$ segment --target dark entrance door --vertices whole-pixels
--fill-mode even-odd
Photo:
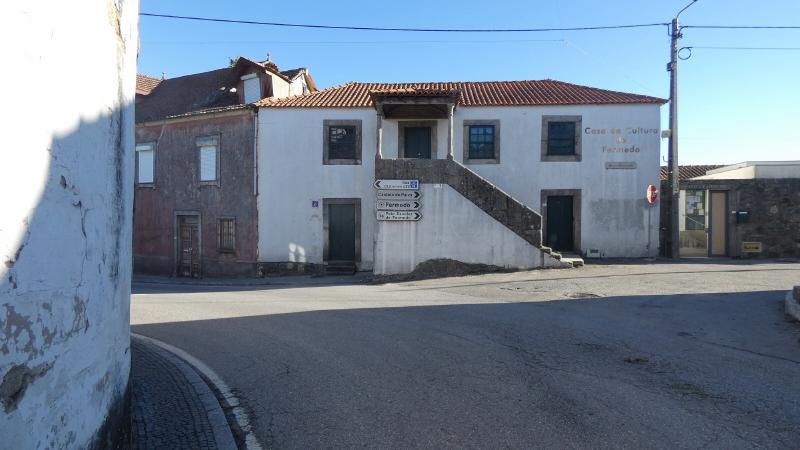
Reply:
[[[355,249],[356,245],[355,241],[356,231],[356,208],[354,204],[330,204],[329,206],[329,237],[329,249],[328,258],[329,262],[355,262]]]
[[[573,196],[567,195],[547,196],[546,216],[546,234],[545,241],[547,246],[559,251],[574,251],[574,227],[573,204]]]
[[[200,276],[199,237],[199,216],[178,216],[178,230],[179,234],[178,245],[178,262],[177,273],[179,276],[192,277],[196,278]]]
[[[431,127],[404,127],[404,158],[431,159]]]

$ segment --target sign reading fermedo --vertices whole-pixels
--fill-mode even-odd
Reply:
[[[378,210],[417,210],[421,207],[421,202],[417,201],[408,201],[404,200],[400,201],[386,200],[377,200],[376,206]]]
[[[418,221],[422,216],[420,212],[414,211],[400,211],[392,210],[386,211],[379,210],[377,213],[377,219],[381,221]]]
[[[376,189],[393,190],[419,190],[419,180],[379,180],[374,181],[374,185]]]

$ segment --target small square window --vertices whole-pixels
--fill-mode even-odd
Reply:
[[[324,134],[323,139],[323,164],[361,164],[361,120],[325,120],[323,123]]]
[[[500,151],[500,120],[464,120],[463,125],[463,162],[467,164],[498,164]]]
[[[136,144],[136,185],[152,185],[154,182],[154,165],[155,161],[154,154],[154,146],[152,143]]]
[[[575,155],[575,122],[548,122],[548,129],[547,155]]]
[[[356,155],[356,126],[330,126],[328,130],[329,136],[329,159],[355,159]]]
[[[582,157],[581,146],[581,130],[582,116],[542,116],[541,145],[541,161],[561,162],[580,161]]]
[[[234,218],[220,218],[218,221],[218,252],[235,252],[236,223]]]
[[[494,149],[495,139],[494,126],[490,125],[477,125],[469,127],[469,159],[489,159],[494,158]]]

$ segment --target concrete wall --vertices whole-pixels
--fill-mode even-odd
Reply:
[[[198,116],[193,119],[136,125],[136,139],[138,143],[155,143],[155,178],[153,187],[137,187],[135,192],[133,241],[134,269],[138,272],[173,275],[176,269],[176,213],[181,211],[200,213],[200,245],[201,271],[204,276],[239,275],[255,275],[257,232],[257,220],[254,188],[254,115],[249,110],[221,116]],[[196,138],[211,135],[219,135],[219,185],[201,185],[199,181],[199,162]],[[236,218],[236,251],[232,253],[219,252],[217,238],[217,220],[222,217]]]
[[[394,274],[411,272],[420,263],[431,259],[446,258],[468,263],[485,264],[509,268],[522,269],[541,267],[546,262],[550,265],[558,265],[555,261],[483,211],[447,184],[422,184],[420,191],[422,195],[422,219],[417,222],[378,222],[375,249],[375,265],[374,270],[376,274]]]
[[[33,1],[4,3],[0,17],[1,59],[18,69],[0,71],[0,81],[6,88],[2,118],[5,148],[0,154],[0,259],[0,447],[12,449],[57,448],[114,448],[129,438],[128,402],[130,362],[129,331],[133,133],[138,1],[64,2]]]
[[[711,171],[706,175],[701,177],[697,177],[698,180],[723,179],[773,179],[800,178],[800,162],[796,161],[785,161],[779,162],[747,162],[717,169]]]
[[[581,189],[581,249],[599,248],[605,257],[636,257],[655,256],[657,252],[659,215],[658,205],[649,206],[645,199],[647,184],[659,185],[660,114],[658,105],[579,105],[555,107],[458,107],[455,114],[455,160],[463,161],[463,120],[499,120],[501,132],[500,164],[468,164],[469,168],[537,211],[541,211],[541,190]],[[376,113],[372,108],[306,109],[284,108],[261,108],[259,112],[259,228],[259,261],[279,261],[322,262],[322,211],[311,207],[311,202],[326,197],[357,197],[362,199],[362,265],[366,270],[372,267],[372,251],[369,236],[374,236],[374,189],[372,185],[374,164]],[[582,162],[541,162],[541,132],[543,115],[582,115],[582,121],[582,145]],[[322,122],[326,119],[362,119],[362,166],[322,166]],[[398,125],[396,120],[383,120],[383,158],[397,158]],[[446,158],[448,121],[439,120],[437,126],[437,158]],[[606,169],[606,162],[636,162],[637,169]],[[608,150],[632,147],[639,151],[629,152]],[[623,144],[616,143],[619,136],[625,140]]]

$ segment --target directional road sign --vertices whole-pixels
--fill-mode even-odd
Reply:
[[[383,211],[379,210],[377,213],[377,219],[381,221],[416,221],[420,220],[422,216],[419,212],[415,211]]]
[[[379,180],[374,181],[374,185],[376,189],[399,190],[419,190],[419,184],[418,180]]]
[[[418,200],[422,197],[422,193],[420,191],[408,190],[378,190],[376,196],[378,200]]]
[[[376,205],[378,210],[402,210],[411,211],[418,210],[422,204],[418,201],[414,201],[402,200],[398,201],[392,200],[378,200]]]

